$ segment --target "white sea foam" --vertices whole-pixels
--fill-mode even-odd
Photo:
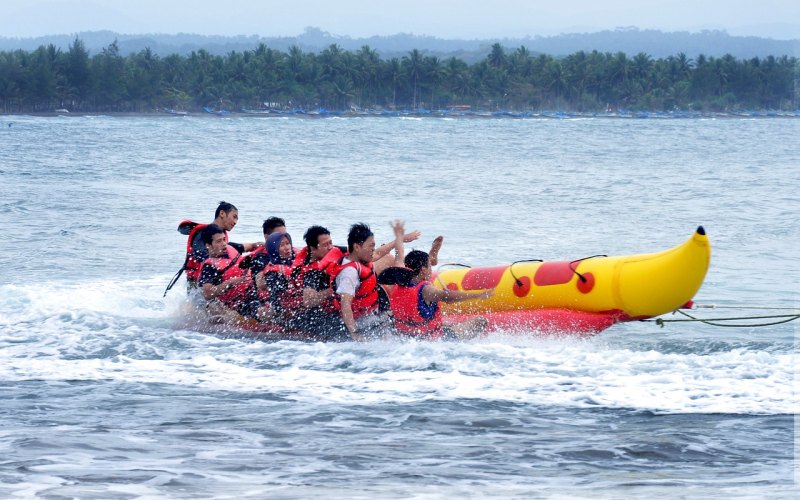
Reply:
[[[77,352],[79,347],[50,349],[43,345],[33,357],[12,349],[1,350],[0,379],[12,381],[37,380],[115,380],[120,382],[169,384],[227,391],[266,392],[299,401],[344,404],[371,404],[439,400],[477,399],[572,407],[632,408],[669,413],[797,414],[798,408],[793,389],[795,357],[792,353],[774,354],[738,350],[702,355],[600,349],[593,342],[532,341],[527,347],[497,343],[436,344],[381,342],[363,345],[281,343],[271,344],[198,337],[176,332],[176,338],[183,347],[158,350],[159,359],[144,359],[129,355],[114,355],[108,358],[65,359],[64,353]],[[185,350],[187,338],[196,344]]]
[[[70,284],[3,285],[0,306],[4,313],[4,349],[0,349],[0,379],[10,381],[39,380],[116,380],[121,382],[170,384],[228,391],[267,392],[297,400],[349,404],[475,399],[586,408],[629,408],[668,413],[798,414],[793,385],[797,365],[795,353],[756,351],[740,348],[703,353],[671,353],[609,345],[600,338],[577,339],[498,334],[468,343],[440,343],[385,341],[362,344],[310,344],[294,342],[267,343],[236,340],[169,328],[186,300],[176,292],[164,302],[160,297],[164,276],[122,284],[107,281]]]

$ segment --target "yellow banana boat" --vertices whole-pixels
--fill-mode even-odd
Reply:
[[[441,305],[446,318],[462,318],[480,315],[487,318],[491,329],[516,329],[584,333],[598,332],[618,322],[644,319],[670,312],[688,304],[702,285],[710,262],[710,244],[703,228],[699,226],[695,233],[684,243],[662,252],[624,256],[596,256],[570,261],[538,262],[520,262],[507,266],[444,270],[437,273],[434,283],[437,287],[455,290],[478,290],[495,289],[493,296],[488,299]]]

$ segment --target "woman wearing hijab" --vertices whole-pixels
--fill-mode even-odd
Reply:
[[[257,288],[262,292],[262,296],[268,300],[274,311],[278,320],[285,319],[290,311],[286,311],[282,306],[281,298],[288,288],[288,277],[290,273],[292,264],[295,258],[295,253],[293,249],[291,236],[287,233],[276,233],[268,235],[265,246],[265,252],[258,256],[253,270],[255,277]]]
[[[269,235],[266,241],[266,246],[268,258],[268,263],[272,265],[283,266],[291,266],[295,258],[291,235],[287,233],[274,233]]]

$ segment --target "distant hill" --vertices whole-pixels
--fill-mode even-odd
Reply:
[[[271,48],[283,51],[294,45],[308,52],[318,52],[334,43],[351,52],[367,45],[376,50],[382,58],[401,57],[413,49],[418,49],[424,53],[441,57],[455,56],[469,63],[482,59],[490,52],[491,45],[498,42],[505,47],[512,49],[525,45],[532,53],[542,53],[560,57],[579,51],[622,52],[631,55],[643,52],[658,59],[683,52],[691,58],[698,55],[719,56],[727,54],[740,58],[789,55],[800,56],[800,40],[779,40],[747,36],[732,36],[723,31],[679,32],[665,32],[632,28],[621,28],[593,33],[562,34],[558,36],[472,40],[448,39],[408,34],[354,38],[332,35],[318,28],[310,27],[296,37],[225,36],[210,36],[191,34],[122,34],[109,31],[98,31],[27,38],[0,37],[0,50],[8,51],[20,49],[31,51],[42,45],[52,44],[65,50],[77,35],[93,55],[117,39],[121,55],[139,52],[147,47],[162,56],[174,53],[185,55],[202,48],[213,54],[226,54],[232,51],[241,52],[251,50],[261,43]]]

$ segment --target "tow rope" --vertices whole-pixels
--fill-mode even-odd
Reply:
[[[698,318],[682,310],[675,310],[672,314],[677,313],[687,317],[682,319],[667,319],[661,318],[641,320],[647,322],[653,322],[663,328],[666,323],[685,322],[699,322],[713,326],[739,328],[762,327],[777,325],[790,322],[800,318],[800,313],[732,317],[716,318]],[[724,309],[778,310],[795,311],[800,310],[800,308],[788,307],[766,307],[744,306],[695,305],[695,308]],[[735,324],[721,323],[719,322],[738,321],[751,321],[754,320],[776,320],[762,323],[741,323]]]

